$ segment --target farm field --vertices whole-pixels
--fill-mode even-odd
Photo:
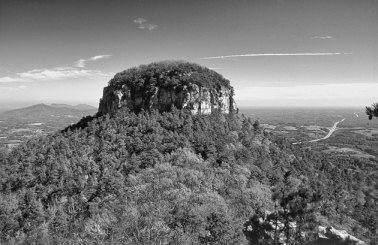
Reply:
[[[378,120],[369,120],[363,109],[364,108],[255,108],[252,107],[248,108],[240,108],[240,113],[250,117],[254,120],[258,120],[263,129],[267,132],[284,135],[291,143],[301,142],[305,147],[328,154],[335,156],[378,159]],[[337,125],[335,130],[328,139],[310,142],[324,137],[328,134],[335,122],[341,121],[344,117],[345,119]]]

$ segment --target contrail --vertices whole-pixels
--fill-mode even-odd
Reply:
[[[268,56],[316,56],[335,55],[345,55],[354,54],[352,53],[264,53],[260,54],[249,54],[231,55],[220,56],[208,57],[204,57],[199,59],[221,59],[225,58],[244,57],[249,57]]]

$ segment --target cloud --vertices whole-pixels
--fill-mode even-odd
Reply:
[[[142,18],[137,18],[139,19],[134,20],[134,23],[139,24],[138,28],[141,29],[147,29],[151,31],[158,27],[159,26],[149,23],[146,19]]]
[[[136,20],[134,20],[134,23],[142,24],[146,22],[147,22],[147,20],[143,18],[139,18]]]
[[[108,58],[112,56],[113,55],[96,55],[98,56],[94,56],[90,58],[89,59],[89,60],[93,60],[93,61],[104,58]]]
[[[81,59],[75,62],[74,65],[74,66],[79,67],[85,67],[85,62],[90,61],[95,61],[99,59],[106,58],[108,58],[112,56],[113,55],[96,55],[98,56],[94,56],[86,59]]]
[[[12,77],[6,76],[8,77],[1,77],[0,79],[0,83],[7,83],[16,82],[20,82],[25,81],[24,79],[17,77]]]
[[[59,68],[49,69],[36,69],[29,71],[21,73],[17,73],[18,78],[25,79],[23,80],[30,81],[40,81],[57,80],[61,80],[71,78],[81,78],[85,77],[90,78],[109,76],[110,76],[110,74],[102,73],[101,71],[97,70],[90,70],[80,69],[69,67],[57,67]]]
[[[29,82],[48,81],[69,79],[82,78],[90,78],[109,77],[113,75],[109,73],[104,73],[98,70],[79,69],[72,67],[56,67],[58,68],[46,69],[35,69],[30,71],[18,73],[12,77],[6,77],[0,78],[0,83],[25,82]]]
[[[13,91],[22,90],[27,88],[27,86],[20,86],[16,87],[0,87],[0,92],[3,91]]]
[[[332,37],[330,36],[324,36],[322,37],[316,36],[309,39],[332,39]]]
[[[12,76],[0,77],[0,83],[33,82],[49,81],[71,79],[85,78],[89,79],[104,78],[104,77],[108,78],[114,75],[113,73],[105,73],[99,70],[83,69],[77,67],[84,67],[86,61],[95,61],[99,59],[108,58],[113,55],[98,55],[85,59],[81,59],[75,62],[76,67],[68,66],[61,66],[53,68],[34,69],[29,71],[16,73],[16,74]],[[17,90],[18,89],[25,89],[27,86],[18,86]],[[16,89],[14,88],[8,88],[9,89]]]
[[[215,70],[217,70],[226,69],[224,68],[212,67],[208,67],[208,69]]]
[[[269,56],[317,56],[336,55],[341,55],[354,54],[352,53],[262,53],[258,54],[249,54],[231,55],[220,56],[208,57],[204,57],[199,59],[221,59],[226,58],[245,57],[250,57]]]

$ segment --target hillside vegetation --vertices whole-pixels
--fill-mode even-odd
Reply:
[[[109,81],[109,85],[119,88],[125,84],[131,87],[141,88],[140,87],[152,88],[157,86],[160,87],[173,87],[179,85],[187,85],[191,83],[208,88],[212,88],[216,86],[221,86],[230,87],[230,82],[218,73],[200,65],[183,61],[163,61],[159,62],[155,62],[147,65],[141,65],[118,73]]]
[[[9,152],[0,152],[0,244],[196,244],[319,244],[318,225],[326,226],[323,230],[343,229],[370,244],[378,244],[378,173],[376,163],[370,159],[344,158],[314,152],[289,143],[286,138],[262,131],[259,121],[254,121],[230,109],[228,114],[221,114],[222,107],[215,107],[207,114],[191,113],[190,109],[179,110],[172,106],[170,111],[142,110],[137,115],[116,100],[116,104],[109,104],[114,110],[111,114],[100,113],[82,118],[77,124],[68,127],[60,132],[30,140]],[[185,62],[159,62],[118,73],[109,83],[111,89],[105,90],[118,97],[115,93],[125,85],[145,90],[180,84],[182,90],[186,83],[208,88],[231,87],[228,81],[219,74],[198,65]],[[340,244],[336,237],[331,237],[327,244]],[[214,94],[213,101],[225,95]],[[130,100],[136,90],[130,89]],[[69,110],[65,108],[52,108],[56,110]],[[345,241],[341,244],[351,244]]]
[[[161,114],[156,111],[135,114],[123,109],[113,117],[86,118],[76,126],[64,132],[31,140],[9,153],[0,155],[0,242],[12,244],[245,244],[254,239],[242,233],[250,223],[269,212],[275,214],[275,219],[285,224],[295,221],[300,229],[292,230],[289,225],[276,232],[288,234],[288,244],[311,244],[317,224],[330,225],[345,229],[355,236],[373,244],[377,241],[378,214],[376,202],[378,197],[373,187],[377,185],[378,174],[374,165],[353,159],[329,159],[289,144],[283,138],[262,132],[258,125],[243,116],[232,114],[193,115],[185,110],[174,110]],[[259,244],[276,244],[279,236],[265,237],[261,226],[258,231],[261,235]],[[300,236],[298,231],[306,231],[306,237]]]

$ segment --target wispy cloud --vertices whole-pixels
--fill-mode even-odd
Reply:
[[[262,53],[258,54],[248,54],[230,55],[221,56],[205,57],[199,59],[221,59],[226,58],[245,57],[250,57],[269,56],[317,56],[336,55],[343,55],[354,54],[352,53]]]
[[[3,91],[13,91],[22,90],[27,88],[27,86],[20,86],[16,87],[0,87],[0,92]]]
[[[219,70],[224,69],[226,68],[214,67],[210,67],[207,69],[215,70]]]
[[[24,79],[17,77],[12,77],[9,76],[5,77],[0,77],[0,83],[7,83],[16,82],[20,82],[25,81]]]
[[[87,78],[91,79],[95,78],[108,77],[114,75],[109,73],[104,73],[98,70],[78,69],[74,67],[56,67],[58,68],[46,69],[34,69],[29,71],[18,73],[14,76],[0,77],[0,83],[28,82],[48,81],[70,79],[83,78]]]
[[[111,57],[112,55],[105,54],[107,55],[99,55],[84,59],[81,59],[73,63],[77,67],[67,66],[63,66],[52,68],[34,69],[29,71],[17,73],[12,76],[0,77],[0,83],[26,82],[50,81],[55,80],[73,79],[80,78],[88,78],[90,79],[95,78],[108,77],[114,75],[110,73],[104,73],[99,70],[81,69],[79,68],[85,67],[85,62],[90,61],[95,61],[100,59],[107,58]]]
[[[84,59],[81,59],[75,62],[74,65],[77,67],[85,67],[85,63],[88,61],[95,61],[99,59],[108,58],[112,56],[113,55],[109,55],[108,54],[104,55],[99,55]]]
[[[134,20],[134,24],[135,23],[139,25],[138,28],[141,29],[147,29],[151,31],[158,27],[157,25],[149,23],[146,19],[142,18],[137,18],[139,19]]]
[[[26,81],[40,81],[57,80],[61,80],[71,78],[83,78],[85,77],[90,78],[101,77],[111,75],[102,72],[98,70],[91,70],[79,69],[71,67],[57,67],[59,68],[47,69],[35,69],[27,72],[17,73],[17,77],[25,80]]]
[[[332,37],[330,36],[317,36],[310,38],[311,39],[332,39]]]

